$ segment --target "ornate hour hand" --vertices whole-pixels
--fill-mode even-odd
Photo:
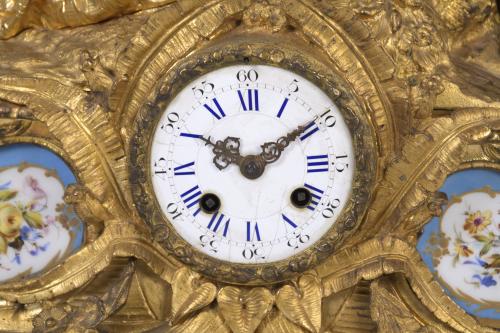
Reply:
[[[300,126],[290,132],[286,135],[279,138],[274,142],[267,142],[261,145],[262,151],[258,156],[262,158],[266,165],[274,162],[280,158],[281,154],[284,150],[291,142],[295,141],[297,137],[303,133],[309,126],[313,124],[317,117],[310,121],[306,124]]]
[[[219,140],[214,143],[212,142],[210,137],[206,138],[202,137],[200,138],[208,145],[212,145],[213,149],[214,156],[213,161],[216,167],[220,170],[227,168],[231,163],[239,164],[242,159],[242,157],[239,152],[240,144],[240,139],[235,137],[228,137],[223,140]]]

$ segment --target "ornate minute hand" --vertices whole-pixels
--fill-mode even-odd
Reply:
[[[199,137],[208,145],[212,145],[213,149],[214,156],[213,161],[216,167],[220,170],[222,170],[229,166],[232,163],[239,164],[242,159],[242,157],[239,152],[240,144],[240,139],[235,137],[228,137],[223,140],[219,140],[214,143],[212,142],[210,137],[207,138],[203,137]]]
[[[317,118],[316,116],[312,121],[310,121],[306,124],[300,126],[286,135],[279,138],[274,142],[267,142],[261,145],[262,151],[259,157],[261,157],[265,164],[269,164],[274,162],[278,160],[285,148],[292,142],[310,126],[311,126]]]

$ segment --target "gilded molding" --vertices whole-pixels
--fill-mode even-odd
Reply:
[[[86,1],[62,0],[64,1],[55,1],[44,4],[30,1],[3,1],[0,5],[0,39],[7,39],[13,37],[21,31],[28,28],[41,27],[52,29],[58,29],[66,27],[73,27],[96,23],[114,17],[164,5],[175,2],[177,0],[131,0],[118,2],[109,0],[101,0],[92,2]]]
[[[494,0],[372,0],[280,0],[193,0],[55,1],[43,6],[37,2],[0,0],[0,146],[16,143],[34,143],[59,154],[74,172],[79,183],[68,188],[65,199],[87,223],[88,242],[75,254],[37,278],[0,284],[0,330],[93,332],[101,330],[142,332],[156,327],[163,332],[333,332],[347,320],[357,331],[402,332],[496,332],[498,321],[478,320],[454,303],[428,269],[415,248],[419,232],[432,217],[441,215],[447,199],[439,190],[449,174],[469,168],[500,169],[500,60],[498,48],[500,20]],[[324,254],[288,265],[296,270],[284,274],[279,266],[249,272],[209,262],[193,263],[185,250],[168,242],[172,236],[159,215],[149,214],[152,203],[136,189],[146,175],[145,169],[147,142],[145,127],[184,81],[210,67],[246,58],[291,68],[319,82],[361,124],[356,139],[360,143],[357,163],[365,173],[356,185],[361,195],[353,196],[346,234],[336,230],[313,251]],[[359,313],[348,312],[350,303],[359,306]]]

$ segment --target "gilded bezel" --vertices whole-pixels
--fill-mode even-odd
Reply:
[[[225,282],[239,284],[266,284],[284,281],[312,268],[339,248],[345,238],[354,231],[365,215],[376,173],[376,164],[375,137],[373,127],[362,104],[357,99],[344,80],[334,71],[332,66],[299,48],[292,48],[270,42],[245,42],[226,43],[222,45],[215,45],[190,55],[167,72],[158,83],[150,102],[143,105],[136,118],[134,132],[130,142],[130,177],[133,199],[139,214],[150,227],[154,238],[164,249],[195,270],[213,279]],[[303,251],[287,259],[267,264],[239,264],[224,262],[208,256],[195,249],[176,233],[174,228],[163,214],[156,200],[151,181],[149,157],[152,137],[160,117],[171,99],[183,88],[197,77],[218,68],[238,64],[264,64],[280,67],[296,73],[308,79],[318,86],[336,103],[343,115],[352,135],[356,166],[354,174],[352,191],[347,204],[335,223],[320,240]]]

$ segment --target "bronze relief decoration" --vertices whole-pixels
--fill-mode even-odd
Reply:
[[[112,0],[42,2],[0,0],[0,332],[314,332],[497,332],[500,325],[500,16],[494,0],[257,0]]]

